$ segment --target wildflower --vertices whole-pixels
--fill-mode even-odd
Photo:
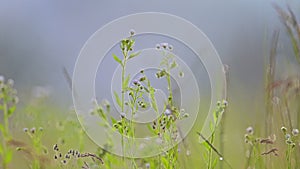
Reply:
[[[168,43],[161,43],[161,46],[165,49],[167,49],[168,45]]]
[[[39,127],[39,131],[43,131],[44,129],[41,127]]]
[[[156,48],[158,51],[161,47],[159,44],[156,44]]]
[[[148,163],[147,164],[146,162],[145,167],[148,169],[150,168],[150,164]]]
[[[125,118],[126,116],[126,114],[124,113],[120,113],[121,117],[121,118]]]
[[[164,113],[167,117],[168,116],[172,114],[172,111],[170,109],[166,109]]]
[[[249,126],[246,130],[247,133],[252,134],[254,133],[254,131],[253,127]]]
[[[228,106],[228,102],[225,100],[223,100],[223,104],[226,108]]]
[[[287,128],[283,126],[282,128],[281,126],[281,130],[284,134],[285,133],[287,132]]]
[[[288,141],[291,137],[291,135],[290,134],[286,134],[285,137]]]
[[[173,50],[173,46],[171,45],[169,45],[168,48],[170,51]]]
[[[293,129],[292,132],[293,136],[298,136],[299,132],[299,130],[297,129]]]
[[[30,131],[33,135],[35,133],[36,129],[34,126],[33,129],[32,127]]]
[[[138,83],[139,83],[137,79],[134,79],[133,82],[134,85],[138,85]]]
[[[131,29],[130,32],[131,37],[132,36],[135,35],[135,30]]]
[[[28,128],[23,128],[24,133],[25,132],[28,132]]]

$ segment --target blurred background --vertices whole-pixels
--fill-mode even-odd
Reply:
[[[254,119],[262,119],[258,115],[264,111],[263,103],[264,99],[264,75],[266,59],[269,55],[271,34],[275,30],[284,30],[272,5],[272,2],[284,7],[288,3],[298,17],[300,14],[300,1],[294,0],[253,0],[249,1],[245,0],[218,1],[200,0],[179,1],[181,0],[163,1],[154,0],[150,1],[129,0],[125,1],[94,1],[68,0],[64,1],[56,0],[46,1],[24,0],[0,0],[0,74],[8,78],[14,79],[20,97],[21,105],[26,104],[28,100],[28,95],[33,95],[41,92],[48,95],[52,104],[63,110],[68,110],[72,103],[72,97],[62,70],[64,66],[72,74],[78,54],[89,37],[96,31],[107,23],[122,16],[142,12],[163,12],[179,16],[191,22],[203,31],[213,43],[223,63],[229,65],[229,92],[228,90],[230,108],[235,107],[232,111],[228,111],[228,118],[233,121],[238,120],[242,124],[238,127],[230,126],[228,130],[232,134],[226,136],[226,141],[242,146],[241,132],[248,126],[258,121]],[[277,59],[281,63],[278,67],[280,77],[280,70],[284,70],[287,65],[291,72],[299,70],[293,68],[296,63],[292,53],[292,49],[285,31],[280,31]],[[236,156],[242,152],[235,152]]]

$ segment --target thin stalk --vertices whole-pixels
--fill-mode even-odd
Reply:
[[[212,167],[212,163],[213,159],[212,161],[213,156],[212,151],[213,151],[211,147],[210,146],[209,153],[208,158],[209,156],[208,161],[208,169],[211,169]],[[214,134],[216,133],[213,133],[210,140],[210,143],[213,143],[214,141]]]
[[[221,151],[224,155],[224,139],[225,127],[225,123],[226,117],[225,119],[227,112],[226,114],[226,109],[225,109],[223,114],[222,115],[222,119],[220,123],[220,153]],[[229,69],[228,65],[224,65],[223,68],[224,73],[225,77],[225,85],[223,89],[223,96],[224,94],[223,98],[227,101],[228,101],[228,97],[227,93],[228,89],[228,83],[229,79],[228,72],[229,74],[228,69]],[[220,163],[220,169],[223,169],[223,163]]]
[[[4,123],[3,140],[3,152],[2,163],[3,169],[7,169],[8,168],[7,163],[5,157],[6,159],[8,149],[7,145],[6,141],[7,143],[8,137],[8,131],[9,129],[8,114],[7,104],[4,98],[3,101],[3,113]]]
[[[266,89],[265,96],[266,112],[265,125],[266,123],[265,131],[266,129],[265,133],[267,137],[271,135],[272,134],[272,130],[274,126],[273,118],[274,112],[272,101],[274,96],[274,93],[273,88],[269,87],[274,83],[275,75],[276,57],[279,34],[279,31],[274,31],[272,37],[272,41],[269,58],[268,64],[266,72],[266,84],[265,91]],[[270,157],[267,157],[267,165],[270,169],[272,167],[271,164]],[[269,149],[270,145],[266,145],[266,150]]]

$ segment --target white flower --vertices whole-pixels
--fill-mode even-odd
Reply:
[[[165,49],[167,49],[168,45],[168,43],[161,43],[161,46]]]
[[[247,133],[252,134],[254,133],[254,131],[253,127],[249,126],[246,130]]]
[[[299,130],[297,129],[293,129],[292,132],[293,136],[297,136],[299,134]]]
[[[166,109],[164,113],[167,117],[168,116],[172,114],[172,111],[170,109]]]
[[[130,35],[133,36],[135,34],[135,30],[131,29],[130,31]]]

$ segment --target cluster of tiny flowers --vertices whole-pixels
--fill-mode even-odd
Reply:
[[[173,51],[173,46],[167,43],[159,43],[161,44],[156,44],[156,49],[158,50],[162,49],[171,51],[172,49]]]
[[[38,128],[38,130],[36,129],[37,128],[33,127],[29,130],[28,128],[23,128],[23,131],[31,136],[32,136],[33,133],[34,135],[37,131],[39,132],[43,132],[44,129],[41,127]]]
[[[256,138],[254,135],[254,128],[251,126],[250,126],[246,128],[246,134],[244,135],[245,141],[245,143],[248,143],[252,145],[256,143],[260,142],[260,138]]]
[[[282,131],[285,137],[285,140],[286,144],[292,146],[293,149],[296,145],[296,139],[299,134],[299,130],[297,129],[292,129],[291,133],[288,132],[287,128],[283,126],[282,128],[281,126],[281,131]]]
[[[0,100],[5,99],[8,104],[9,102],[9,106],[13,106],[17,104],[19,102],[19,98],[17,96],[17,91],[18,90],[14,89],[14,80],[10,79],[8,79],[5,83],[5,79],[3,75],[2,77],[0,74],[0,93],[3,93],[0,96]]]

